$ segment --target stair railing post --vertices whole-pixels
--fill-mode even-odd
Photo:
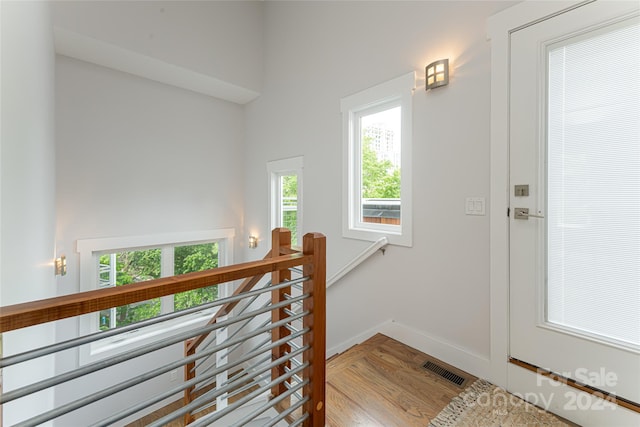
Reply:
[[[303,379],[309,379],[310,383],[303,388],[303,395],[310,398],[304,405],[304,413],[309,414],[309,418],[303,422],[304,427],[323,427],[325,422],[325,394],[326,362],[326,237],[319,233],[307,233],[303,239],[303,251],[305,255],[313,255],[313,264],[303,265],[303,275],[311,279],[303,283],[303,293],[312,295],[303,301],[303,311],[309,311],[310,315],[303,317],[303,328],[310,328],[311,332],[303,336],[303,345],[310,345],[310,349],[305,352],[303,358],[311,366],[303,371]]]
[[[272,231],[272,257],[278,257],[281,253],[281,249],[291,249],[291,232],[285,228],[277,228]],[[272,273],[272,284],[275,285],[291,278],[291,273],[288,269],[276,271]],[[285,300],[285,294],[291,294],[291,286],[272,291],[272,304],[276,304]],[[291,347],[287,343],[276,347],[272,351],[272,360],[276,360],[291,351]],[[290,331],[284,326],[272,329],[272,343],[290,335]],[[271,373],[272,380],[286,374],[285,367],[290,368],[290,361],[272,368]],[[271,311],[272,319],[273,324],[287,317],[285,309],[290,309],[291,305]],[[271,393],[274,398],[287,391],[286,385],[282,382],[272,387]]]
[[[184,382],[191,380],[195,377],[195,360],[194,362],[188,363],[184,366]],[[183,406],[185,406],[192,402],[194,396],[193,395],[195,387],[192,386],[184,389]],[[187,340],[184,343],[185,352],[184,350],[185,357],[188,357],[194,355],[197,349],[195,346],[191,346],[191,342],[194,340]],[[184,424],[187,425],[191,423],[194,419],[190,412],[184,415]]]

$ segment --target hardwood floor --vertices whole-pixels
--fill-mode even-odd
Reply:
[[[474,382],[477,378],[465,372],[381,334],[377,334],[364,342],[332,358],[327,361],[326,401],[326,427],[409,427],[416,426],[425,427],[456,396],[463,391],[466,386]],[[427,361],[432,361],[461,377],[468,378],[467,383],[458,386],[421,366]],[[141,427],[180,407],[182,401],[177,401],[127,426],[128,427]],[[181,419],[167,425],[171,427],[184,426]],[[237,400],[247,392],[233,398],[232,401]],[[577,425],[563,420],[572,427]]]
[[[425,361],[435,359],[388,337],[379,334],[328,361],[327,368],[326,425],[331,427],[372,426],[396,427],[425,426],[463,389],[420,367]],[[468,377],[473,382],[476,378],[442,362],[438,363],[460,375]]]
[[[326,427],[382,426],[387,427],[400,426],[404,427],[419,426],[423,427],[448,404],[451,399],[460,393],[463,389],[420,367],[427,360],[437,360],[386,336],[379,334],[327,361],[326,408]],[[127,427],[142,427],[179,408],[183,402],[177,401],[128,425]],[[437,362],[458,375],[469,377],[473,382],[476,378],[442,362]],[[181,418],[169,424],[168,427],[179,427],[184,425]]]

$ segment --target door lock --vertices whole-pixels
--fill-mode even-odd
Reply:
[[[515,197],[528,197],[529,195],[529,187],[528,183],[523,185],[515,185],[514,188],[514,193]]]
[[[529,219],[529,217],[542,219],[545,217],[542,215],[530,214],[529,212],[529,208],[514,208],[514,219],[527,220]]]

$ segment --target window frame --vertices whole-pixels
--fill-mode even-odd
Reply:
[[[384,237],[389,239],[390,244],[412,247],[412,96],[415,90],[415,71],[404,75],[341,99],[341,110],[343,117],[343,237],[371,241]],[[360,117],[396,107],[401,106],[401,164],[400,168],[401,182],[401,194],[400,225],[395,225],[370,223],[362,221],[362,182],[361,159],[362,155]]]
[[[233,239],[236,233],[232,227],[227,229],[209,230],[149,235],[91,239],[82,239],[77,241],[76,247],[80,257],[80,292],[99,289],[99,258],[101,254],[117,252],[161,248],[161,277],[168,277],[173,263],[174,251],[164,249],[214,242],[218,243],[218,267],[233,264]],[[208,320],[216,309],[209,309],[156,325],[149,326],[129,332],[124,336],[115,336],[81,346],[79,352],[80,365],[98,361],[148,344],[178,331],[186,330],[190,325]],[[99,332],[99,312],[80,316],[79,323],[80,336]],[[173,295],[161,297],[161,313],[173,312]],[[218,299],[227,296],[232,292],[232,283],[221,284],[218,293]]]
[[[280,208],[281,202],[280,178],[284,176],[293,175],[297,175],[297,201],[296,234],[297,242],[291,242],[295,246],[302,246],[303,226],[303,179],[304,159],[302,155],[295,157],[271,161],[267,162],[267,170],[269,177],[269,186],[268,190],[269,204],[269,219],[270,229],[278,228],[283,226],[281,223],[282,213]]]

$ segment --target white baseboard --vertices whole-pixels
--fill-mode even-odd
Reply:
[[[327,349],[327,358],[340,353],[355,345],[364,341],[377,333],[381,333],[425,353],[430,355],[480,378],[489,378],[491,365],[488,358],[475,354],[439,339],[425,334],[420,331],[390,319],[339,344]]]
[[[327,359],[337,354],[341,353],[358,344],[365,341],[373,336],[378,333],[384,333],[380,331],[387,323],[391,323],[393,320],[387,320],[381,324],[367,330],[353,337],[326,350],[326,355]]]

